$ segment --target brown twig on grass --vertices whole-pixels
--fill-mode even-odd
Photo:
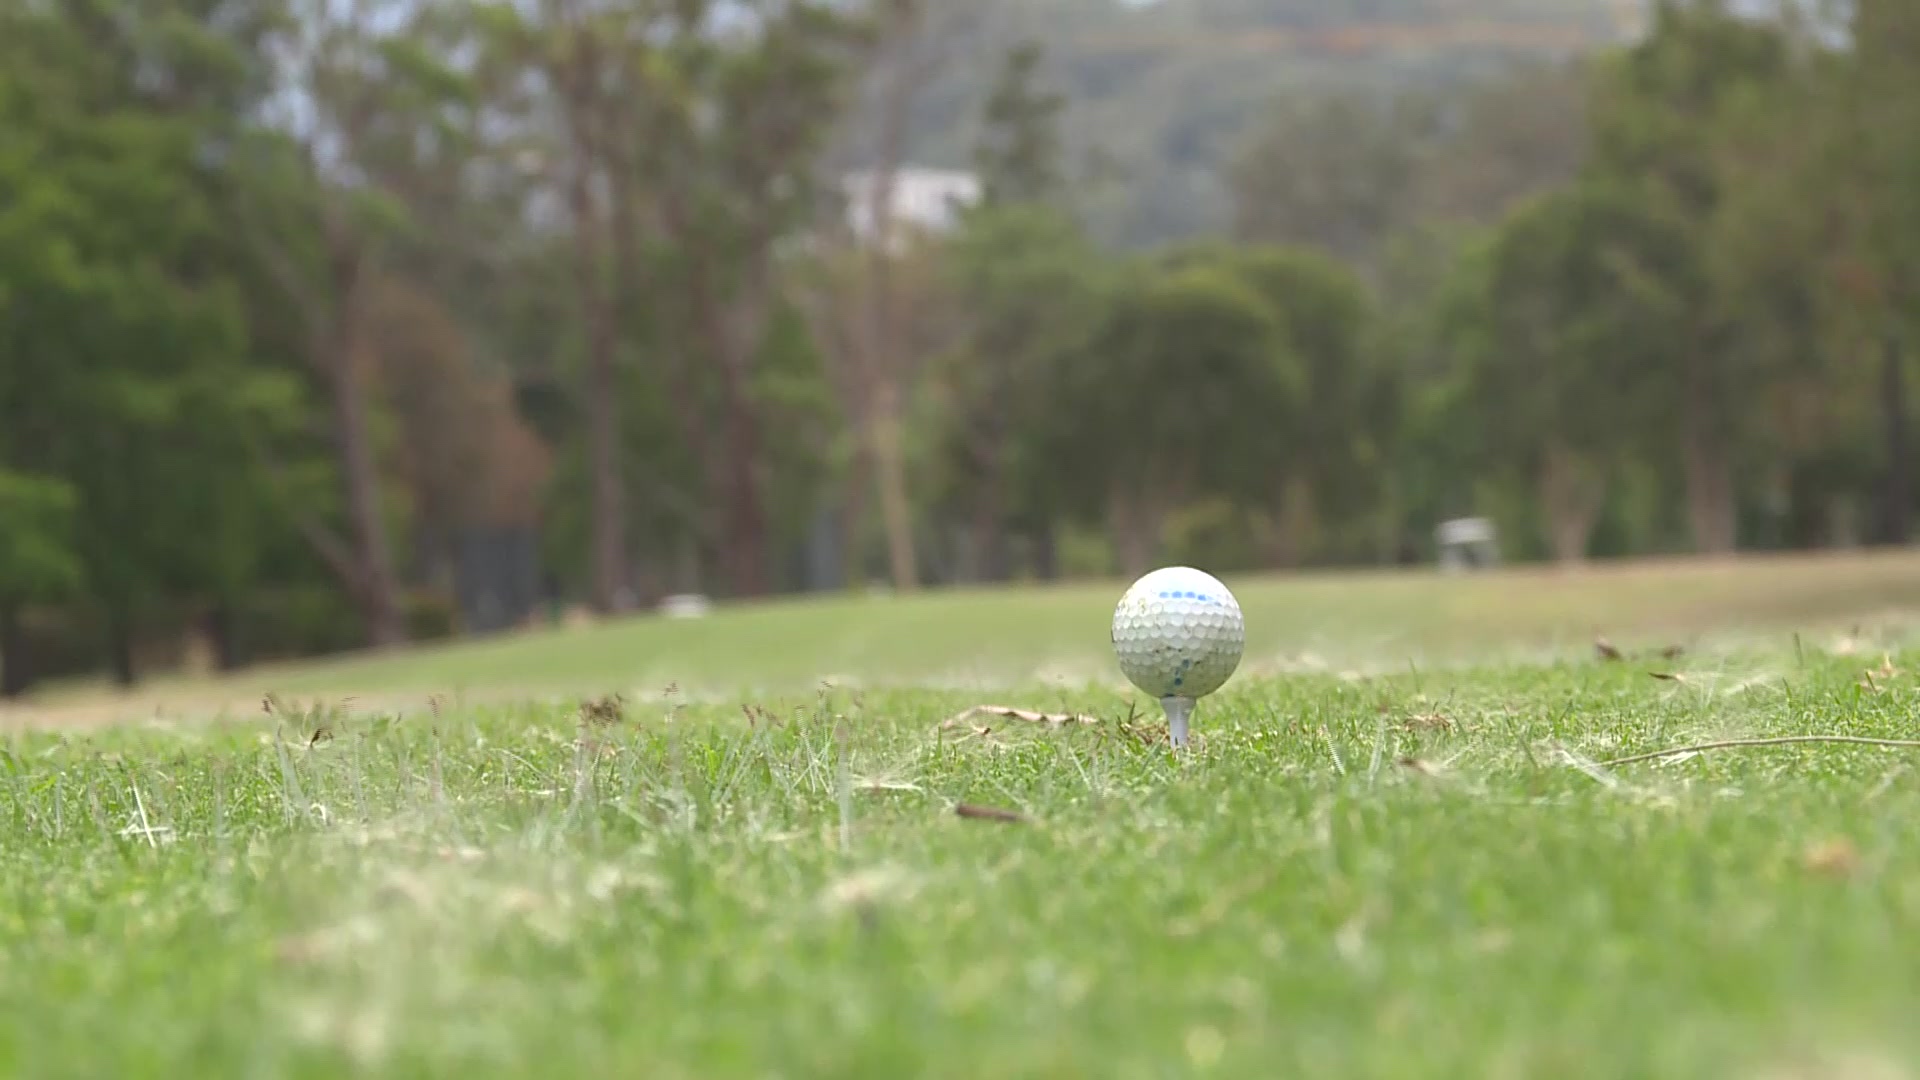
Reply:
[[[992,821],[1011,824],[1025,824],[1030,820],[1027,816],[1016,811],[1001,808],[965,803],[960,803],[955,806],[955,812],[957,816],[968,819]]]
[[[1777,737],[1722,740],[1641,753],[1597,763],[1601,767],[1612,767],[1686,753],[1695,753],[1728,748],[1775,746],[1808,743],[1840,743],[1895,748],[1920,748],[1920,739],[1892,739],[1856,736],[1832,735],[1797,735]]]
[[[951,729],[976,716],[987,715],[1016,719],[1058,727],[1073,723],[1094,724],[1099,722],[1098,718],[1081,714],[1049,713],[998,705],[984,704],[970,707],[945,720],[940,727],[944,729]]]

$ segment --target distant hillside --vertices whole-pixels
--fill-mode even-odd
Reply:
[[[950,0],[934,5],[947,60],[917,101],[913,157],[933,165],[966,164],[978,107],[1000,51],[1027,36],[1047,45],[1051,79],[1069,96],[1068,134],[1090,218],[1107,241],[1132,246],[1151,245],[1221,228],[1231,209],[1219,175],[1261,108],[1282,94],[1436,84],[1473,75],[1518,57],[1584,51],[1631,36],[1641,23],[1643,0],[1159,0],[1145,4],[1111,0],[999,0],[980,7]]]

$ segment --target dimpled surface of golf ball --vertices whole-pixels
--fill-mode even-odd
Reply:
[[[1123,594],[1114,613],[1111,638],[1121,670],[1136,687],[1156,697],[1200,697],[1219,689],[1237,668],[1244,646],[1244,622],[1237,600],[1221,582],[1205,572],[1188,567],[1166,567],[1142,576]]]

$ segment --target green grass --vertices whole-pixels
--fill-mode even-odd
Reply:
[[[1721,636],[1676,660],[1599,661],[1587,647],[1533,663],[1504,658],[1505,643],[1538,643],[1542,621],[1514,589],[1506,638],[1486,612],[1448,665],[1246,675],[1200,706],[1194,750],[1180,756],[1128,725],[1121,691],[1010,679],[996,699],[1097,713],[1101,723],[1057,728],[989,718],[943,730],[940,721],[980,698],[963,688],[762,689],[757,706],[635,693],[619,721],[589,724],[566,702],[451,703],[437,713],[325,708],[248,722],[14,731],[0,760],[0,1071],[33,1077],[442,1075],[1019,1077],[1304,1076],[1906,1076],[1920,1063],[1920,848],[1920,752],[1842,744],[1740,749],[1607,769],[1606,758],[1705,739],[1799,732],[1912,738],[1920,679],[1882,671],[1878,646],[1836,656],[1826,636],[1793,643],[1785,624],[1846,619],[1839,603],[1814,612],[1787,584],[1765,601],[1722,588]],[[1060,598],[1018,594],[951,597],[923,603],[1037,641],[1031,620]],[[873,648],[912,680],[967,644],[941,623],[897,629]],[[743,688],[811,677],[813,661],[725,642]],[[636,623],[584,634],[703,633],[730,620],[805,623],[805,606],[684,624]],[[1685,620],[1635,608],[1616,589],[1604,626],[1672,627]],[[958,817],[960,802],[1020,811],[1022,824]],[[1711,630],[1704,601],[1673,597],[1670,608]],[[411,689],[402,658],[360,661]],[[1438,642],[1445,618],[1409,611],[1407,623]],[[1920,667],[1920,655],[1888,637],[1895,667]],[[1883,587],[1855,610],[1896,608]],[[529,671],[498,642],[497,668]],[[577,682],[608,680],[578,657]],[[1775,604],[1765,633],[1748,613]],[[827,615],[806,656],[835,632]]]
[[[293,691],[417,692],[458,688],[591,692],[665,686],[724,694],[808,691],[819,681],[967,688],[1114,678],[1107,631],[1124,581],[1020,590],[951,590],[910,599],[802,599],[729,611],[705,620],[630,619],[583,630],[466,643],[412,654],[306,666],[272,682]],[[1249,668],[1292,669],[1320,666],[1399,667],[1414,659],[1450,663],[1481,658],[1490,650],[1527,653],[1586,646],[1597,631],[1620,639],[1748,629],[1772,631],[1889,610],[1920,610],[1920,554],[1901,552],[1847,558],[1617,564],[1568,573],[1534,569],[1474,577],[1446,577],[1426,571],[1225,577],[1246,610]]]
[[[434,645],[399,652],[255,669],[227,679],[161,679],[131,696],[114,696],[90,684],[45,693],[23,710],[28,721],[59,713],[81,720],[144,718],[158,707],[171,713],[254,712],[262,689],[298,695],[354,696],[386,706],[418,707],[429,693],[497,703],[618,691],[651,696],[671,683],[688,695],[723,701],[809,693],[821,683],[998,692],[1009,687],[1050,686],[1069,694],[1091,683],[1118,682],[1108,643],[1109,621],[1124,582],[1094,582],[1045,588],[941,591],[909,599],[842,597],[789,600],[720,611],[701,621],[636,617],[590,626]],[[1830,636],[1860,621],[1905,623],[1920,606],[1920,552],[1898,551],[1837,557],[1784,557],[1601,564],[1571,574],[1536,568],[1448,579],[1431,571],[1225,576],[1245,609],[1249,637],[1243,671],[1253,676],[1318,670],[1376,672],[1497,660],[1537,660],[1586,653],[1597,633],[1623,644],[1712,641],[1781,647],[1794,631]]]

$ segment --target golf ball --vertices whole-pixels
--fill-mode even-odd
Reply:
[[[1203,571],[1179,565],[1156,570],[1136,580],[1119,600],[1112,622],[1112,641],[1121,670],[1134,685],[1157,698],[1178,697],[1199,698],[1220,688],[1237,668],[1245,645],[1243,615],[1233,595],[1220,581]]]

